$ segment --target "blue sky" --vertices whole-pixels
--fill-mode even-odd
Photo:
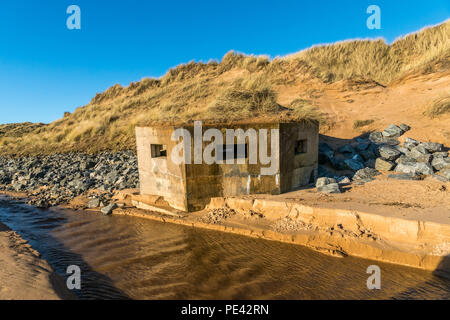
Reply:
[[[31,121],[36,122],[50,122],[62,117],[64,111],[72,111],[77,107],[87,104],[94,95],[117,83],[127,85],[144,77],[158,77],[164,74],[170,67],[193,60],[198,61],[218,60],[231,49],[244,53],[267,54],[272,57],[289,54],[316,44],[327,43],[354,38],[370,38],[383,37],[389,42],[402,35],[443,21],[450,17],[450,0],[385,0],[310,1],[260,0],[195,1],[93,0],[27,0],[2,1],[0,8],[0,123]],[[366,8],[374,3],[381,8],[381,30],[369,30],[366,26]],[[71,3],[81,7],[81,30],[68,30],[66,26],[67,15],[66,10]]]

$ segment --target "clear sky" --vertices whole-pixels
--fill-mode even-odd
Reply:
[[[2,2],[0,6],[0,123],[21,122],[50,122],[62,117],[64,111],[72,111],[77,107],[87,104],[94,95],[117,83],[125,86],[144,77],[160,77],[171,67],[193,60],[198,61],[219,60],[231,49],[244,53],[267,54],[272,57],[289,54],[316,44],[327,43],[354,38],[370,38],[383,37],[389,42],[400,36],[443,21],[450,17],[450,0],[317,0],[313,1],[293,0],[223,0],[198,1],[104,0],[15,0]],[[381,8],[381,30],[370,30],[366,27],[367,7],[374,4]],[[81,10],[81,30],[69,30],[66,25],[68,5],[77,4]]]

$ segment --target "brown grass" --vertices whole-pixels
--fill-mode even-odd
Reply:
[[[431,118],[435,118],[450,112],[450,96],[446,96],[435,101],[424,111],[424,115],[425,115]]]
[[[367,120],[355,120],[353,124],[353,128],[355,129],[367,126],[375,122],[373,121],[375,120],[369,119]]]

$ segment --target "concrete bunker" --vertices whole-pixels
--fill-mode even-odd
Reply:
[[[136,127],[136,137],[141,196],[159,196],[170,206],[181,211],[195,211],[204,209],[212,197],[224,197],[254,194],[278,194],[287,192],[312,183],[317,179],[318,159],[318,122],[272,122],[268,123],[244,123],[204,125],[199,128],[194,125]],[[197,156],[199,151],[203,154],[213,141],[215,146],[211,154],[215,157],[215,162],[199,160]],[[190,139],[181,153],[186,161],[179,163],[172,161],[173,153],[179,152],[180,141]],[[215,139],[204,139],[210,128],[222,136],[222,142]],[[174,132],[180,128],[189,134],[182,139],[173,139]],[[236,136],[230,138],[227,134],[233,130],[243,132],[245,136],[241,140]],[[196,135],[201,134],[203,138],[194,142]],[[255,152],[258,156],[255,163]],[[273,171],[268,170],[269,165]],[[256,133],[256,139],[252,133]]]

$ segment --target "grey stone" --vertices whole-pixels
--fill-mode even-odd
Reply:
[[[394,174],[388,175],[388,179],[405,180],[421,180],[421,177],[415,174],[411,173],[404,173],[402,174]]]
[[[370,132],[369,139],[370,141],[375,143],[379,143],[383,141],[383,136],[381,132],[372,132],[371,134]]]
[[[386,145],[379,147],[379,152],[382,158],[387,159],[385,160],[393,161],[398,158],[401,154],[401,152],[391,146],[384,146]]]
[[[361,151],[360,150],[360,154],[365,161],[369,160],[370,159],[375,159],[377,156],[373,150],[369,148],[369,149]]]
[[[434,158],[439,157],[446,158],[450,155],[447,154],[449,153],[445,151],[440,151],[442,152],[437,152],[433,153],[433,157],[436,157]]]
[[[429,152],[431,153],[438,152],[442,151],[443,145],[438,143],[426,142],[424,142],[420,144],[422,146]]]
[[[409,157],[405,155],[403,155],[399,157],[395,162],[398,164],[400,163],[410,165],[414,164],[418,161],[416,159]]]
[[[375,166],[376,160],[374,159],[368,159],[368,160],[364,162],[364,166],[370,168],[375,168]]]
[[[403,123],[398,126],[404,131],[402,132],[406,132],[410,130],[412,128],[408,125]]]
[[[446,168],[448,169],[444,169],[439,171],[439,175],[443,176],[450,180],[450,169]]]
[[[102,208],[101,211],[104,215],[109,215],[111,214],[113,210],[117,208],[117,204],[115,203],[110,203],[110,204]]]
[[[338,148],[338,152],[343,154],[348,153],[353,154],[355,153],[355,149],[350,145],[346,144],[348,145],[340,146],[342,147]]]
[[[400,127],[394,124],[391,124],[390,126],[385,129],[382,133],[383,137],[386,137],[390,138],[397,137],[401,136],[404,132]]]
[[[431,163],[432,158],[433,160],[433,155],[429,154],[424,154],[426,155],[422,155],[416,158],[415,160],[418,162],[429,163],[427,164]]]
[[[433,157],[431,164],[433,167],[434,168],[439,171],[439,170],[446,169],[450,169],[450,158],[438,157]]]
[[[395,171],[399,172],[417,174],[430,175],[434,173],[434,171],[430,164],[425,163],[421,162],[417,162],[413,164],[407,164],[399,163],[396,168]]]
[[[381,158],[377,158],[375,164],[375,169],[381,171],[390,171],[395,167],[395,163],[392,162]]]
[[[318,188],[329,184],[336,183],[336,180],[334,178],[322,177],[318,179],[317,178],[316,184],[316,188]]]
[[[450,180],[445,177],[438,174],[433,174],[432,177],[437,180],[441,182],[446,182],[450,181]]]
[[[363,162],[351,159],[346,159],[344,161],[347,167],[351,170],[356,171],[364,168],[364,166]]]
[[[339,177],[337,180],[338,184],[343,185],[351,183],[351,180],[346,176],[341,176],[343,177]]]
[[[411,149],[410,153],[407,155],[410,157],[416,159],[426,154],[430,154],[429,153],[425,148],[423,145],[419,145]]]
[[[88,203],[88,208],[98,208],[100,205],[100,200],[97,198],[95,198],[91,200]]]
[[[407,137],[403,145],[403,146],[410,150],[419,145],[420,141],[419,143],[417,140],[412,139],[408,137],[408,139]]]
[[[353,180],[359,180],[370,179],[374,179],[374,177],[379,175],[381,174],[378,170],[370,168],[363,168],[365,169],[358,170],[353,177]]]
[[[361,142],[356,145],[356,149],[359,151],[362,151],[367,150],[370,145],[370,142]]]
[[[341,193],[341,191],[338,183],[332,183],[330,184],[329,184],[322,186],[317,189],[318,192],[325,193]]]
[[[405,155],[409,153],[409,149],[405,147],[398,145],[392,147],[394,148],[400,152]]]

